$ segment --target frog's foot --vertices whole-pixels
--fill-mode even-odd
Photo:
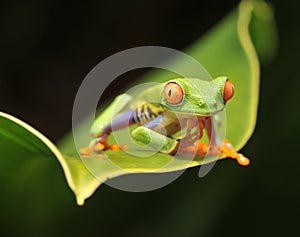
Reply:
[[[102,153],[103,150],[105,150],[106,144],[105,144],[98,142],[96,144],[91,146],[80,148],[79,153],[80,151],[81,157],[87,158],[85,157],[88,157],[93,154],[93,153],[98,154]]]
[[[88,157],[94,153],[100,156],[103,154],[103,151],[108,150],[116,150],[127,149],[128,146],[126,145],[121,145],[115,144],[107,145],[109,144],[105,141],[101,142],[98,141],[97,143],[91,146],[81,148],[80,150],[80,154],[84,157]]]
[[[80,148],[79,153],[80,151],[81,156],[85,157],[89,155],[94,152],[94,148],[89,146],[87,147]]]
[[[108,145],[106,149],[104,150],[118,150],[127,149],[128,147],[128,145],[124,145],[112,144],[113,145]]]
[[[238,163],[239,164],[243,166],[248,166],[250,164],[250,160],[248,158],[241,154],[233,150],[231,143],[227,140],[228,139],[224,140],[223,146],[221,150],[221,153],[225,155],[225,156],[236,160]]]
[[[184,148],[184,151],[190,154],[194,154],[201,157],[205,156],[206,154],[215,155],[220,154],[221,152],[221,148],[218,146],[210,146],[204,143],[204,142],[200,142],[195,145]]]
[[[196,155],[201,157],[205,155],[207,153],[208,147],[204,142],[200,142],[197,144],[192,146],[188,146],[181,149],[177,151],[180,154],[192,155]]]
[[[183,148],[181,152],[183,154],[192,155],[196,155],[202,157],[206,154],[216,155],[221,153],[227,157],[234,159],[241,165],[243,166],[247,166],[250,164],[250,160],[243,155],[233,150],[232,146],[229,140],[225,140],[223,146],[221,147],[217,145],[213,146],[209,146],[203,142],[200,142],[196,145]]]

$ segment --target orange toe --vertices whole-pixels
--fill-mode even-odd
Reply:
[[[120,146],[117,144],[113,144],[109,146],[108,149],[111,150],[121,150],[121,146]]]
[[[87,156],[88,155],[93,152],[94,148],[92,147],[84,147],[79,150],[80,154]]]
[[[239,164],[243,166],[248,166],[250,163],[250,159],[247,158],[241,154],[239,154],[239,158],[236,159]]]
[[[98,144],[95,144],[94,149],[96,151],[103,151],[105,148],[104,144],[100,143],[96,143]]]
[[[241,154],[233,150],[231,143],[227,140],[225,140],[222,149],[222,153],[227,157],[229,157],[236,160],[238,163],[239,164],[243,166],[248,166],[250,164],[250,160],[248,158]]]
[[[197,155],[199,156],[203,156],[207,153],[208,147],[208,145],[203,142],[199,142],[197,145]]]

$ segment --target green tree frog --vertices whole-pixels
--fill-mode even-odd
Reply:
[[[202,80],[195,78],[177,78],[147,89],[141,93],[136,103],[132,103],[133,99],[129,94],[125,94],[119,95],[109,107],[96,119],[91,128],[91,133],[94,138],[89,146],[80,149],[80,153],[84,156],[110,149],[117,150],[123,148],[117,144],[109,145],[107,141],[109,134],[113,131],[128,127],[134,124],[139,125],[132,131],[131,135],[136,142],[144,145],[148,145],[164,153],[173,154],[180,152],[186,154],[195,154],[201,156],[205,155],[207,152],[213,154],[223,153],[225,156],[236,159],[239,164],[245,166],[249,164],[250,160],[241,154],[234,151],[230,143],[227,139],[221,142],[217,138],[215,129],[212,120],[213,116],[224,109],[226,104],[234,95],[234,87],[231,81],[225,76],[221,76],[210,81]],[[210,146],[200,141],[205,129],[210,142]],[[133,105],[125,111],[123,110],[129,104]],[[112,120],[112,111],[117,111]],[[179,137],[173,136],[181,132]]]

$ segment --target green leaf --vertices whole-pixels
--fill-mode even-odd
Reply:
[[[13,154],[22,154],[26,157],[29,156],[33,157],[35,156],[52,157],[56,157],[61,162],[62,156],[57,147],[43,135],[29,125],[22,121],[6,113],[0,112],[0,141],[1,139],[0,148],[2,153],[11,155],[9,157],[17,157]],[[1,164],[1,172],[8,172],[9,170],[5,169]],[[9,162],[13,162],[10,159]],[[1,163],[4,164],[4,162]]]
[[[276,32],[268,27],[273,27],[272,11],[268,5],[261,1],[242,1],[238,9],[232,12],[201,39],[188,48],[185,52],[200,62],[214,77],[220,75],[226,75],[235,83],[236,92],[234,99],[227,105],[227,136],[233,144],[234,148],[238,150],[244,146],[251,135],[255,126],[259,91],[259,60],[249,34],[249,26],[256,35],[253,39],[257,42],[258,51],[262,60],[270,60],[274,51],[275,45],[268,44]],[[18,163],[31,159],[43,157],[53,160],[55,156],[64,170],[68,184],[75,194],[78,204],[83,205],[85,199],[91,196],[100,184],[111,178],[130,173],[145,173],[168,172],[179,170],[203,164],[205,162],[211,162],[218,158],[212,157],[204,160],[200,156],[192,161],[185,159],[178,159],[173,156],[159,153],[148,157],[142,157],[129,155],[123,151],[106,151],[108,157],[79,159],[72,136],[68,136],[60,142],[60,150],[50,141],[40,133],[25,123],[5,113],[0,113],[0,137],[2,142],[0,148],[6,154],[12,154],[13,159],[1,160],[1,173],[5,174]],[[159,72],[155,71],[140,79],[139,82],[154,81],[163,82],[170,74],[166,72]],[[84,123],[79,127],[83,142],[87,142],[89,127]],[[179,67],[183,67],[185,62],[177,62]]]
[[[66,163],[65,159],[57,147],[46,137],[38,131],[26,123],[6,113],[0,112],[0,141],[1,139],[0,148],[2,154],[6,154],[6,157],[1,159],[0,174],[2,175],[6,175],[12,172],[12,170],[19,166],[23,163],[27,163],[31,160],[39,159],[41,157],[48,159],[57,159],[64,170],[68,169],[69,164]],[[66,177],[69,182],[69,175],[70,174],[66,173]],[[72,186],[72,181],[68,183]]]

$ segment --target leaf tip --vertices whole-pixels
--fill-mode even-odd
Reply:
[[[85,203],[85,199],[81,197],[76,197],[76,202],[78,206],[83,206]]]

